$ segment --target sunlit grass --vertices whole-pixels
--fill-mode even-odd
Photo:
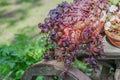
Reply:
[[[42,55],[45,50],[45,46],[44,48],[45,43],[46,43],[44,39],[42,38],[46,36],[47,35],[39,34],[40,30],[38,27],[37,28],[39,22],[44,22],[44,18],[47,17],[49,10],[55,8],[58,4],[62,2],[64,0],[0,0],[0,54],[1,52],[0,57],[0,80],[13,80],[13,78],[15,78],[14,80],[19,80],[22,75],[24,71],[28,67],[33,64],[41,60],[42,60]],[[69,2],[73,0],[68,0]],[[5,44],[9,44],[10,45],[7,45]],[[40,80],[39,78],[38,80]],[[2,4],[3,3],[5,4]]]
[[[28,2],[23,1],[25,2],[17,3],[16,5],[14,1],[14,5],[12,2],[8,1],[9,4],[8,4],[3,1],[1,1],[5,4],[4,5],[0,7],[0,44],[10,44],[10,42],[14,39],[14,35],[17,34],[18,34],[22,33],[22,29],[23,31],[25,27],[29,28],[33,28],[34,26],[34,30],[31,30],[31,33],[35,34],[39,33],[39,30],[37,26],[39,22],[43,22],[45,17],[48,15],[49,10],[55,8],[58,4],[62,2],[64,0],[50,0],[52,1],[46,0],[38,0],[37,3],[33,3],[33,0],[30,0],[30,3],[29,1],[28,3],[29,0],[25,0]],[[19,2],[21,0],[12,0],[15,1]],[[67,0],[66,1],[70,2],[73,0]],[[30,36],[32,36],[31,34]]]

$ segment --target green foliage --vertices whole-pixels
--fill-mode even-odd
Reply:
[[[38,76],[36,80],[44,80],[44,77],[42,76]]]
[[[42,57],[41,57],[44,52],[47,49],[44,46],[46,42],[45,43],[45,38],[39,37],[35,38],[34,40],[23,34],[17,34],[15,39],[11,45],[4,45],[0,46],[0,78],[3,78],[5,80],[16,80],[20,79],[22,75],[26,69],[26,68],[35,63],[42,60]]]
[[[24,34],[17,34],[14,41],[9,45],[4,45],[0,46],[0,66],[1,64],[0,69],[0,77],[5,80],[19,80],[23,74],[26,69],[27,68],[33,64],[37,62],[42,60],[42,55],[46,50],[47,49],[52,47],[56,44],[50,45],[46,48],[44,45],[46,44],[46,36],[48,35],[39,35],[40,37],[37,36],[37,37],[33,39]],[[76,67],[83,71],[88,75],[90,76],[92,71],[90,70],[92,69],[88,69],[87,65],[82,62],[81,62],[77,60],[72,64]],[[45,79],[41,76],[40,76],[36,79],[39,80],[43,80]],[[58,78],[56,77],[54,77],[54,80],[58,80]],[[41,37],[42,36],[44,37]]]
[[[120,0],[110,0],[110,1],[113,5],[117,5],[120,1]]]
[[[83,62],[76,59],[74,63],[73,62],[73,66],[78,68],[80,70],[84,72],[87,76],[91,76],[93,71],[93,69],[89,68],[89,65],[85,63],[83,63]]]
[[[5,6],[10,5],[10,1],[8,0],[0,0],[0,6]]]

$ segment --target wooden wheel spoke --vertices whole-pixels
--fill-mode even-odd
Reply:
[[[22,77],[22,80],[36,80],[32,78],[34,77],[32,76],[37,76],[41,75],[45,76],[45,80],[52,80],[52,78],[51,76],[55,75],[53,76],[58,76],[60,78],[64,80],[92,80],[82,72],[79,70],[75,68],[71,67],[68,71],[67,75],[64,76],[64,73],[62,73],[68,69],[65,67],[63,62],[58,62],[54,60],[52,61],[44,62],[40,62],[32,66],[27,69]]]

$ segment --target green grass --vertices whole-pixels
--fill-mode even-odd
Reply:
[[[7,1],[6,4],[7,5],[0,5],[0,44],[10,44],[13,39],[14,41],[14,36],[15,34],[19,34],[22,33],[22,29],[23,31],[26,26],[29,30],[29,28],[33,28],[34,26],[35,30],[31,30],[31,32],[29,32],[34,34],[32,35],[39,33],[40,30],[39,30],[37,26],[39,22],[43,22],[45,17],[48,15],[49,10],[55,8],[58,4],[62,2],[64,0],[50,0],[52,1],[46,0],[24,0],[26,1],[20,0],[12,0],[14,2]],[[0,4],[4,3],[5,4],[5,0],[2,0]],[[65,0],[69,2],[72,0]],[[30,36],[32,36],[31,34]],[[10,4],[7,4],[8,3]]]

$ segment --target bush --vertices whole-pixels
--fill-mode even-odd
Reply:
[[[46,48],[44,46],[45,42],[45,38],[39,37],[37,37],[33,40],[29,37],[24,34],[17,34],[14,42],[12,43],[10,44],[12,45],[4,45],[0,46],[0,78],[4,79],[5,80],[16,80],[20,79],[22,75],[26,69],[26,68],[35,63],[42,60],[42,52],[43,54]]]

